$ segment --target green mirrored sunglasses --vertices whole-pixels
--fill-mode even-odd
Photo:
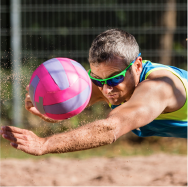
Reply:
[[[140,52],[139,54],[135,60],[131,62],[127,68],[120,73],[112,77],[105,79],[97,79],[93,77],[89,74],[91,74],[91,68],[88,73],[88,74],[92,81],[96,86],[103,87],[104,84],[108,84],[106,85],[114,87],[115,86],[116,86],[125,80],[124,79],[124,78],[127,71],[132,65],[141,54]]]

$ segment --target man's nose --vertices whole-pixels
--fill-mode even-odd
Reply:
[[[109,94],[113,89],[113,87],[106,84],[103,85],[103,90],[104,94]]]

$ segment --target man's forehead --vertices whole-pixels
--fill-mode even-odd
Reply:
[[[101,62],[90,63],[90,67],[91,69],[95,68],[93,69],[98,68],[106,68],[104,69],[109,68],[116,68],[124,70],[127,66],[125,62],[125,60],[120,57],[118,57],[120,58],[116,57],[112,59],[107,61]]]
[[[121,72],[127,67],[124,62],[120,61],[115,61],[117,62],[109,61],[111,62],[106,62],[98,63],[98,65],[92,64],[90,64],[91,70],[91,76],[93,76],[97,78],[97,77],[102,79],[107,78],[108,78],[117,74]]]

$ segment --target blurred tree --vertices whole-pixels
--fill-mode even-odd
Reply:
[[[159,63],[169,65],[171,65],[171,56],[173,47],[173,43],[174,35],[176,28],[176,0],[166,0],[166,9],[163,14],[161,18],[162,27],[164,27],[165,32],[162,36],[161,34],[160,45],[160,49],[161,51]]]

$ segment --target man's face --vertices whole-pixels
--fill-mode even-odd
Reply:
[[[113,87],[106,84],[103,85],[103,87],[98,87],[99,89],[112,105],[117,105],[121,104],[121,103],[129,100],[135,88],[139,82],[139,77],[137,71],[133,70],[138,66],[135,66],[135,63],[134,63],[131,68],[126,72],[124,79],[124,81],[119,84],[118,85]],[[116,58],[112,60],[109,62],[103,62],[98,65],[92,64],[90,64],[91,70],[91,76],[98,79],[104,79],[109,78],[118,74],[125,70],[127,66],[126,66],[124,62],[120,57],[116,57]],[[132,70],[129,70],[131,69],[132,67]]]

